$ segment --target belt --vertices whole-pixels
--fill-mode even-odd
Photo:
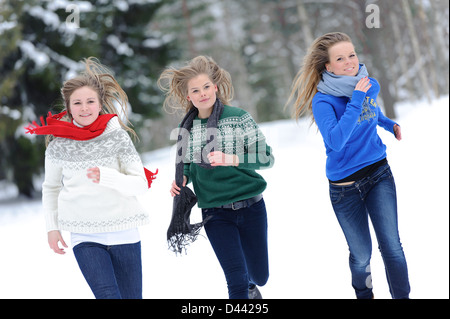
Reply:
[[[220,208],[231,209],[236,210],[249,207],[258,202],[264,197],[262,196],[264,195],[260,194],[258,195],[257,195],[248,199],[243,200],[234,202],[229,204],[223,205],[215,208]]]

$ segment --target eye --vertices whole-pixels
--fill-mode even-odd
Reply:
[[[356,57],[356,54],[352,54],[351,53],[350,58]]]

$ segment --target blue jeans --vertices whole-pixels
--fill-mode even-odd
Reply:
[[[249,288],[255,285],[262,286],[267,282],[269,276],[268,261],[267,228],[267,215],[264,200],[262,199],[249,207],[236,210],[220,208],[216,208],[202,209],[203,218],[210,218],[205,225],[205,230],[214,251],[225,274],[230,299],[248,299],[248,292]]]
[[[142,299],[142,276],[141,253],[141,247],[140,243],[107,246],[91,242],[84,242],[77,245],[73,248],[74,254],[81,270],[96,299]]]
[[[409,298],[410,289],[408,275],[407,265],[400,239],[398,229],[396,189],[394,179],[388,163],[377,169],[373,174],[360,180],[349,186],[341,186],[330,184],[330,198],[337,218],[346,238],[350,252],[349,262],[352,276],[352,285],[355,290],[357,298],[372,298],[372,288],[370,264],[372,245],[368,221],[369,215],[378,241],[379,247],[384,263],[391,296],[395,299]]]

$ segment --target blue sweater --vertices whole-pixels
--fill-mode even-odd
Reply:
[[[347,97],[338,97],[317,92],[312,101],[312,109],[315,121],[322,135],[325,144],[327,157],[326,168],[327,178],[331,181],[338,181],[369,165],[381,160],[386,157],[386,147],[378,135],[377,130],[377,124],[394,134],[393,128],[396,123],[385,116],[376,102],[380,87],[376,79],[370,78],[371,87],[367,93],[354,90],[351,100]]]

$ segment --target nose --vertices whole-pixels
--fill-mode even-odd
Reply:
[[[81,106],[80,110],[87,110],[87,103],[82,103]]]

